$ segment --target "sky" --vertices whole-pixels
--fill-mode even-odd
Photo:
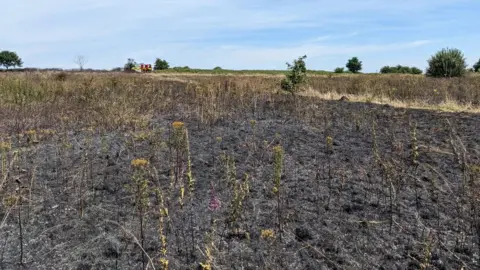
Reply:
[[[25,67],[52,68],[77,68],[74,59],[81,54],[87,61],[84,68],[107,69],[123,66],[130,57],[141,63],[154,63],[156,58],[166,59],[171,66],[188,66],[192,68],[212,68],[218,66],[227,69],[286,69],[286,62],[290,62],[302,55],[306,55],[307,68],[317,70],[332,70],[338,67],[344,67],[348,59],[355,56],[363,62],[363,72],[376,72],[384,65],[407,65],[426,69],[428,58],[442,48],[457,48],[463,51],[470,67],[480,58],[480,35],[478,31],[480,0],[407,0],[397,1],[375,0],[301,0],[297,2],[292,0],[91,0],[18,0],[2,2],[0,49],[14,51],[22,58]]]

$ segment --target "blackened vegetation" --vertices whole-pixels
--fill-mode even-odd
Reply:
[[[149,124],[139,128],[83,130],[73,126],[54,134],[27,141],[25,137],[12,137],[12,149],[18,149],[17,154],[8,151],[6,183],[0,191],[1,199],[16,194],[16,178],[27,187],[14,205],[2,201],[0,208],[0,269],[18,269],[22,244],[21,263],[28,269],[139,269],[151,262],[160,270],[161,242],[158,231],[160,198],[154,191],[157,187],[163,194],[168,213],[164,223],[170,269],[191,269],[207,261],[206,246],[212,247],[212,269],[391,269],[479,269],[480,253],[479,185],[480,143],[480,115],[399,109],[388,106],[334,101],[320,101],[313,98],[297,97],[295,105],[289,96],[276,95],[267,100],[255,99],[255,106],[233,110],[214,121],[208,121],[192,114],[193,102],[181,88],[176,90],[176,104],[155,113]],[[182,118],[188,131],[195,188],[192,197],[187,196],[180,208],[178,190],[171,191],[171,152],[168,140],[172,122]],[[144,218],[141,244],[134,196],[126,186],[132,184],[131,160],[142,157],[149,161],[149,191]],[[281,183],[282,238],[277,237],[277,197],[272,193],[273,161],[272,148],[281,144],[285,153]],[[235,226],[230,225],[231,206],[236,194],[231,187],[243,183],[244,174],[248,174],[249,188],[236,215]],[[218,208],[208,209],[214,193],[222,205]],[[225,165],[225,155],[235,160],[235,166]],[[261,231],[272,229],[275,235],[271,238]],[[138,252],[140,244],[145,252]]]

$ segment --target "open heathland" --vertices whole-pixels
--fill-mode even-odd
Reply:
[[[66,72],[32,73],[0,73],[0,269],[379,269],[480,269],[480,76],[451,79],[435,79],[417,75],[312,75],[303,91],[294,96],[279,91],[281,75],[70,73]]]

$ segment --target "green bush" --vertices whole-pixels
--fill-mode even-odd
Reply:
[[[334,73],[344,73],[344,68],[342,67],[337,67],[336,69],[335,67]]]
[[[380,73],[384,74],[393,73],[392,67],[388,66],[385,66],[380,69]]]
[[[156,58],[156,60],[154,66],[154,70],[164,70],[169,68],[169,63],[165,60],[159,59],[161,58]]]
[[[453,48],[444,48],[431,57],[428,61],[428,67],[426,73],[427,76],[434,77],[458,77],[463,76],[466,72],[466,60],[463,54],[460,50]]]
[[[178,67],[173,67],[172,69],[177,72],[188,72],[192,71],[190,67],[186,66],[182,67],[180,67],[176,66]]]
[[[422,70],[416,67],[412,67],[411,70],[411,74],[422,74],[423,72]]]
[[[287,73],[285,78],[281,82],[281,88],[285,91],[290,92],[293,96],[299,90],[299,86],[305,83],[307,79],[307,72],[306,65],[304,59],[308,56],[304,55],[295,60],[294,60],[293,64],[286,62],[287,68]]]
[[[380,69],[380,73],[385,74],[394,73],[413,74],[422,74],[422,70],[416,67],[411,67],[399,65],[398,65],[394,67],[389,66],[385,66]]]

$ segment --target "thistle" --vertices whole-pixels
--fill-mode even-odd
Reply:
[[[147,170],[149,163],[146,159],[141,158],[137,159],[133,159],[131,163],[134,170],[134,174],[132,178],[133,186],[131,187],[135,197],[135,205],[137,209],[140,226],[140,238],[142,249],[144,249],[144,220],[145,214],[147,210],[148,204],[148,180],[146,176]],[[145,255],[142,251],[142,263],[145,268]]]
[[[164,199],[162,192],[158,188],[154,191],[156,191],[157,197],[159,201],[159,226],[158,230],[160,238],[161,246],[160,251],[162,256],[159,261],[162,268],[162,270],[167,270],[168,268],[168,264],[169,262],[166,256],[168,251],[167,246],[167,240],[166,236],[164,232],[165,222],[165,218],[168,218],[168,208],[165,206]]]
[[[248,178],[248,174],[245,174],[245,178],[244,179],[241,183],[237,181],[234,182],[232,200],[230,206],[230,214],[229,221],[232,226],[236,225],[237,220],[240,218],[242,212],[245,199],[249,191]]]
[[[189,130],[185,129],[185,137],[186,145],[185,150],[187,154],[187,165],[186,174],[189,191],[190,196],[190,198],[194,197],[192,196],[193,194],[195,181],[192,174],[191,167],[191,161],[190,146],[188,136],[188,131]]]
[[[171,184],[172,188],[178,182],[180,186],[180,194],[179,201],[182,208],[183,206],[185,196],[185,192],[187,188],[191,199],[193,198],[194,185],[195,181],[191,169],[191,159],[189,142],[188,135],[188,131],[186,128],[184,123],[179,121],[172,122],[173,132],[172,145],[175,150],[176,157],[175,176],[174,180]],[[183,176],[186,176],[187,182],[186,186],[183,180]]]

